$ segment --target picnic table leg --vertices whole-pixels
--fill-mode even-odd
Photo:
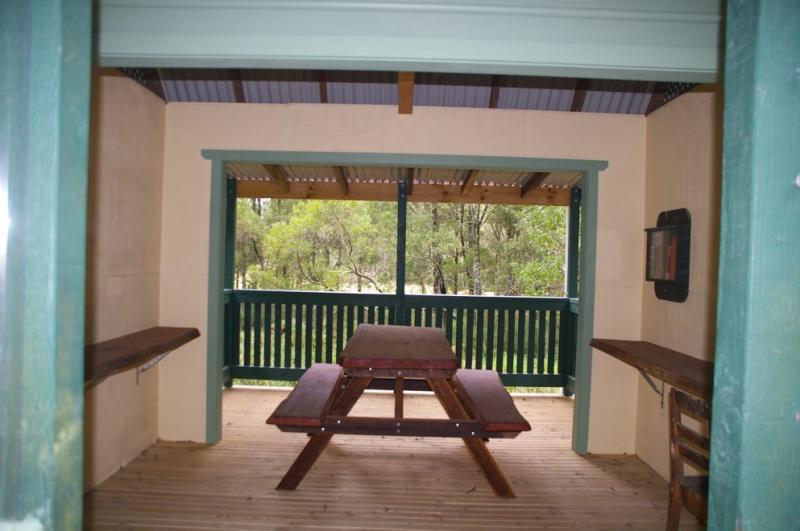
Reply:
[[[295,490],[299,484],[312,467],[327,446],[332,437],[331,433],[315,433],[295,460],[276,488],[278,490]],[[372,377],[355,377],[348,379],[345,389],[339,395],[331,407],[329,415],[344,416],[348,414],[362,394],[372,381]]]
[[[514,498],[515,495],[510,485],[482,439],[474,437],[464,437],[462,440],[481,469],[495,493],[503,498]],[[453,419],[460,419],[471,418],[465,408],[456,395],[449,381],[442,379],[428,379],[427,382],[439,400],[449,417]]]

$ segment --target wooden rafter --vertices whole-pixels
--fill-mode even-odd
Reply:
[[[413,110],[413,104],[414,82],[415,75],[414,72],[398,72],[398,106],[399,114],[412,114]]]
[[[573,112],[581,112],[585,101],[586,93],[589,87],[589,80],[585,79],[577,79],[575,87],[572,101],[570,111]]]
[[[524,197],[520,196],[518,188],[512,187],[493,187],[473,186],[462,196],[459,185],[425,184],[418,182],[414,184],[413,195],[408,195],[408,201],[417,202],[495,204],[555,206],[568,206],[570,201],[570,190],[566,188],[562,189],[539,188],[532,190]],[[237,197],[262,198],[335,200],[339,199],[377,201],[397,201],[397,184],[349,183],[348,195],[344,196],[338,184],[334,182],[293,182],[290,190],[286,191],[281,190],[268,181],[241,180],[237,185]]]
[[[491,88],[489,104],[489,108],[497,108],[498,103],[499,99],[500,85],[500,76],[494,75],[496,76],[492,76]]]
[[[286,174],[284,170],[281,166],[277,165],[272,165],[264,164],[263,166],[269,173],[273,178],[273,182],[284,192],[289,192],[289,183]]]
[[[327,76],[325,71],[319,71],[319,83],[320,103],[328,103],[327,84]]]
[[[347,196],[349,192],[348,183],[345,175],[344,168],[340,166],[333,166],[333,170],[335,177],[335,179],[343,195]]]
[[[461,195],[465,195],[470,188],[472,187],[479,172],[479,170],[470,170],[468,174],[461,187]]]
[[[406,175],[406,195],[411,196],[413,192],[414,182],[415,178],[416,170],[415,168],[408,168]]]
[[[522,184],[520,192],[520,197],[525,197],[540,186],[549,175],[549,172],[535,172]]]
[[[242,71],[238,69],[232,69],[231,72],[231,79],[233,84],[235,101],[237,103],[246,103],[246,99],[243,85],[242,76]]]

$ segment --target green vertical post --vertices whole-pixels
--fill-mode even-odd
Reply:
[[[584,173],[582,181],[581,218],[583,240],[579,260],[580,277],[581,281],[579,288],[578,316],[576,328],[576,351],[574,368],[575,374],[575,395],[573,421],[572,447],[575,452],[582,455],[588,453],[588,438],[592,369],[592,349],[589,343],[593,336],[594,324],[594,305],[597,244],[598,193],[598,170],[589,170]]]
[[[225,289],[234,289],[235,248],[236,228],[237,180],[226,178],[226,198],[225,221],[225,278],[224,285]]]
[[[800,298],[800,240],[797,233],[800,214],[800,76],[798,57],[800,50],[800,3],[795,0],[739,0],[728,2],[726,50],[721,238],[718,292],[714,390],[712,409],[709,529],[797,529],[800,522],[800,446],[800,365],[798,361]]]
[[[580,230],[582,193],[580,187],[573,187],[570,192],[570,202],[568,212],[567,243],[567,265],[566,294],[568,298],[573,299],[578,296],[579,263],[580,257]],[[559,346],[559,372],[574,377],[575,371],[577,316],[571,310],[572,304],[568,304],[566,309],[562,311],[561,315],[565,322],[564,344]],[[563,391],[563,396],[570,396],[574,394],[564,386]]]
[[[405,284],[406,238],[407,198],[407,184],[405,179],[398,179],[397,198],[397,225],[396,266],[396,293],[395,316],[395,324],[402,325],[406,324],[405,307]]]
[[[577,297],[578,289],[579,255],[580,218],[581,198],[581,187],[573,187],[570,193],[570,203],[568,212],[567,257],[567,272],[566,287],[567,297],[572,298]]]
[[[206,382],[206,443],[213,444],[220,442],[222,434],[222,412],[223,360],[225,348],[224,326],[225,250],[226,237],[227,183],[224,160],[214,159],[212,163],[212,172],[210,183],[208,288]]]
[[[236,225],[237,181],[226,177],[225,239],[224,289],[231,291],[234,287],[235,259]],[[232,387],[235,344],[237,337],[238,320],[234,318],[234,312],[238,312],[239,307],[232,295],[225,304],[224,354],[223,383],[226,388]]]
[[[0,7],[0,217],[0,417],[0,528],[81,529],[82,523],[84,313],[86,208],[91,41],[91,3],[86,0],[69,1],[55,0],[3,0]]]

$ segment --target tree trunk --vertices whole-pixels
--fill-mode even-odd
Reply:
[[[482,268],[480,250],[481,210],[480,205],[468,205],[468,244],[471,257],[471,278],[472,282],[470,292],[475,295],[480,295],[482,292]]]
[[[432,233],[431,256],[433,264],[433,292],[437,294],[446,294],[447,292],[445,280],[443,272],[443,259],[438,247],[439,229],[440,222],[439,217],[438,205],[435,202],[432,206]]]

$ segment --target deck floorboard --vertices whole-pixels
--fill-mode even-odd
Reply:
[[[459,439],[450,439],[336,435],[297,491],[278,491],[274,488],[308,439],[304,434],[284,433],[263,422],[289,391],[236,388],[224,391],[223,441],[214,447],[161,441],[85,496],[85,525],[87,529],[373,529],[634,529],[649,530],[664,529],[668,498],[667,483],[635,456],[578,456],[570,450],[572,399],[560,397],[514,397],[518,408],[534,427],[513,440],[493,439],[488,445],[518,496],[514,500],[496,497]],[[353,415],[393,415],[393,394],[368,392],[354,408]],[[407,395],[404,415],[447,418],[433,395]],[[702,529],[692,515],[684,511],[681,529]]]

